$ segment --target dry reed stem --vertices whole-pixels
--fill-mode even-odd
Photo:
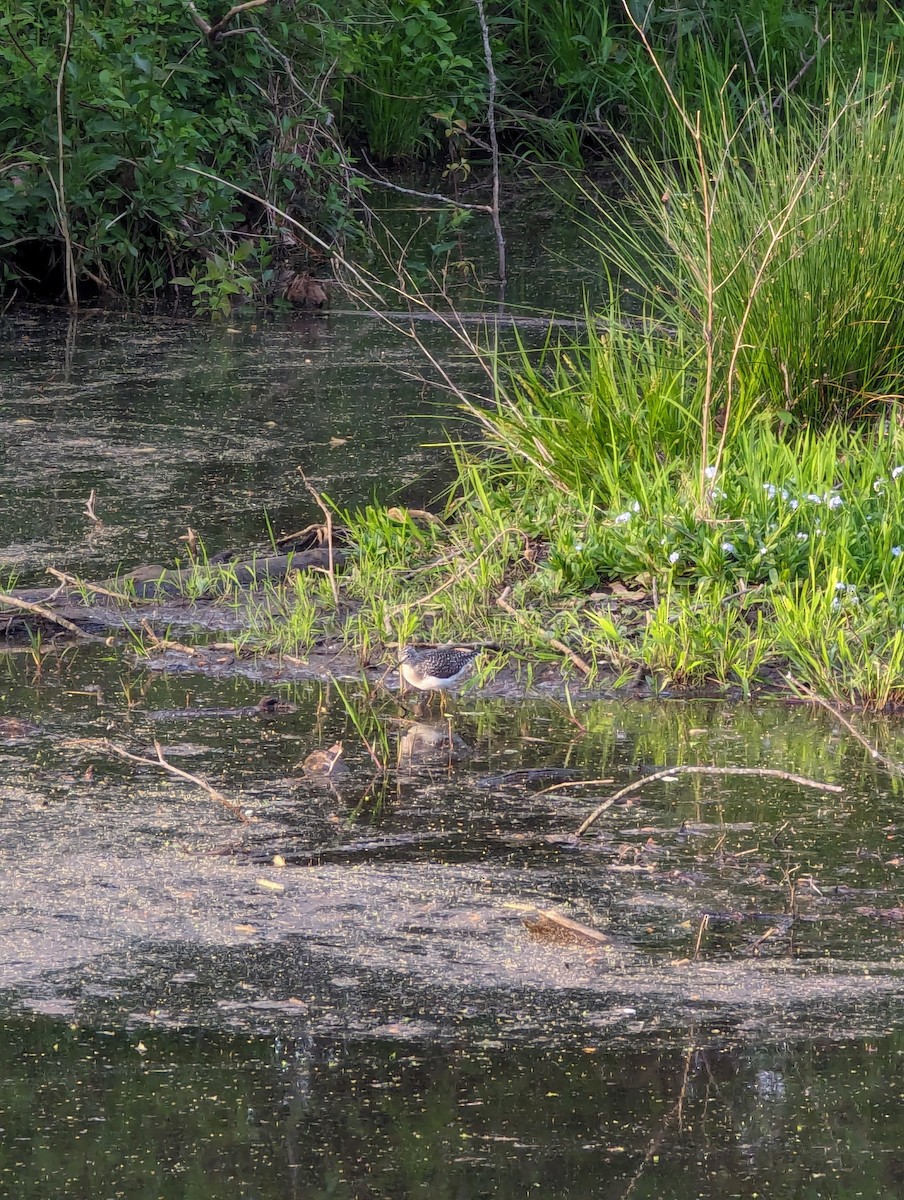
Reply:
[[[77,283],[71,234],[69,226],[65,185],[65,145],[63,121],[63,108],[65,73],[69,59],[75,22],[75,0],[67,0],[65,12],[65,38],[56,85],[57,168],[58,174],[55,189],[57,201],[60,231],[64,245],[64,267],[67,301],[73,308],[77,303]]]
[[[844,789],[839,785],[833,785],[784,771],[766,768],[723,767],[691,765],[678,765],[643,777],[615,792],[598,806],[577,829],[575,836],[581,836],[597,819],[604,812],[623,796],[639,790],[648,784],[680,773],[689,774],[705,774],[721,776],[746,776],[776,778],[795,783],[801,786],[837,793],[842,793]]]
[[[340,603],[338,584],[335,571],[333,540],[332,514],[324,502],[320,494],[307,478],[301,467],[297,468],[305,487],[320,509],[325,519],[328,550],[328,571],[334,602],[338,610]]]
[[[535,631],[545,643],[569,659],[586,677],[592,675],[592,669],[590,665],[568,646],[545,631],[540,629]],[[533,628],[528,620],[512,606],[507,602],[507,597],[511,592],[511,588],[507,586],[496,600],[496,604],[521,624]]]

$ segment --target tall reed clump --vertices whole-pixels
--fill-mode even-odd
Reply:
[[[614,289],[609,311],[591,319],[588,342],[522,354],[490,407],[474,406],[473,412],[495,445],[530,461],[558,487],[589,489],[604,498],[616,494],[626,473],[686,470],[694,459],[702,505],[706,499],[706,470],[731,455],[733,438],[757,412],[776,429],[883,415],[899,400],[904,357],[904,308],[899,299],[904,270],[904,88],[889,53],[879,74],[864,69],[846,91],[836,83],[819,109],[787,97],[781,123],[752,99],[742,125],[730,126],[722,90],[700,114],[688,115],[675,96],[674,154],[664,163],[629,152],[630,196],[619,208],[597,198],[591,234],[628,300]]]
[[[877,72],[868,64],[843,88],[836,72],[823,105],[814,107],[786,94],[781,120],[752,96],[741,124],[730,123],[723,86],[700,113],[688,113],[673,93],[672,154],[664,163],[629,153],[629,201],[617,209],[598,199],[593,230],[607,269],[617,280],[607,312],[588,315],[589,337],[520,349],[500,366],[494,402],[469,406],[494,452],[481,469],[504,521],[547,543],[545,569],[570,596],[619,580],[651,585],[670,598],[643,642],[642,654],[659,669],[680,673],[672,632],[684,629],[684,662],[714,662],[696,654],[692,626],[703,615],[723,641],[751,624],[716,620],[713,606],[683,604],[681,589],[731,585],[725,596],[757,590],[759,646],[744,653],[748,665],[776,655],[822,690],[878,706],[904,699],[904,491],[900,382],[904,365],[904,307],[898,299],[904,272],[904,89],[890,53]]]

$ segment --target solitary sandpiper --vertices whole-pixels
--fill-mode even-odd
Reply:
[[[408,646],[401,650],[399,670],[404,681],[419,690],[444,692],[456,686],[469,672],[475,658],[482,648],[470,649],[440,648],[421,650]]]

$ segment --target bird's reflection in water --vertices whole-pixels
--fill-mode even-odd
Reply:
[[[435,722],[415,721],[409,724],[400,737],[399,742],[398,769],[401,774],[416,768],[449,767],[471,753],[471,747],[453,730],[451,718]]]

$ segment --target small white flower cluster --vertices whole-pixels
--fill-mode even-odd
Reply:
[[[617,515],[613,520],[616,525],[626,524],[631,520],[632,516],[640,512],[641,505],[636,499],[630,505],[629,509]]]
[[[873,484],[873,489],[877,494],[881,495],[885,493],[886,487],[888,480],[884,477],[878,477]],[[898,465],[891,470],[890,477],[892,481],[896,481],[904,472],[904,465]]]
[[[835,594],[830,607],[835,611],[839,611],[843,603],[854,605],[860,604],[858,591],[855,585],[849,584],[840,581],[836,582],[834,590]]]

